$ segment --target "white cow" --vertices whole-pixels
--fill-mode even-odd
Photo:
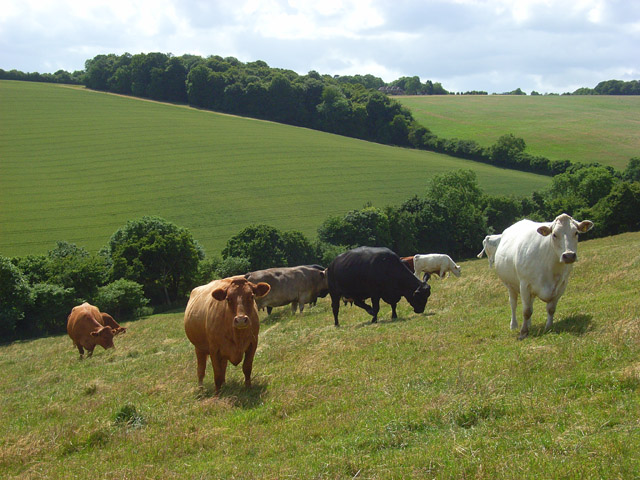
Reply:
[[[441,279],[448,272],[452,272],[456,277],[460,277],[461,269],[447,254],[416,254],[414,257],[414,270],[415,276],[420,279],[420,273],[438,274]]]
[[[492,267],[494,263],[495,253],[502,237],[502,234],[488,235],[484,238],[483,242],[483,248],[481,252],[477,256],[477,258],[481,258],[483,254],[487,253],[486,254],[489,262],[489,266]]]
[[[547,315],[546,330],[551,328],[558,300],[565,291],[573,264],[577,259],[578,234],[586,232],[593,227],[593,222],[586,220],[579,222],[566,214],[562,214],[551,223],[538,223],[528,220],[522,220],[507,228],[502,234],[502,238],[495,254],[495,268],[498,276],[508,289],[511,309],[511,329],[517,329],[516,309],[518,296],[520,292],[523,308],[523,323],[519,338],[523,340],[528,334],[533,310],[532,301],[534,295],[547,303]]]

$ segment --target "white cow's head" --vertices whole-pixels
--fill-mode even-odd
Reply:
[[[570,216],[566,214],[560,214],[551,224],[541,226],[536,230],[540,235],[547,236],[551,235],[550,239],[554,250],[558,257],[560,263],[571,264],[577,260],[577,256],[578,234],[588,232],[593,226],[593,222],[586,220],[579,222],[575,220]]]

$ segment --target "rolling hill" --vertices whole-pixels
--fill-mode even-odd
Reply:
[[[329,215],[346,213],[369,202],[378,207],[399,203],[423,191],[432,175],[459,168],[476,170],[481,187],[487,192],[524,195],[549,185],[549,177],[502,169],[427,152],[391,147],[290,126],[95,92],[80,88],[52,84],[0,81],[0,114],[4,120],[0,134],[0,255],[15,256],[43,253],[54,247],[57,240],[67,240],[95,252],[105,245],[111,235],[129,220],[155,214],[189,229],[209,254],[218,254],[230,237],[251,223],[266,223],[282,230],[298,230],[314,239],[318,227]]]
[[[625,168],[629,159],[640,154],[640,120],[638,116],[640,109],[640,96],[514,96],[492,95],[487,96],[416,96],[394,97],[409,108],[418,122],[429,128],[433,133],[441,137],[474,140],[484,147],[494,144],[500,136],[511,133],[525,140],[528,153],[544,156],[552,160],[567,160],[586,163],[595,162],[621,169]]]

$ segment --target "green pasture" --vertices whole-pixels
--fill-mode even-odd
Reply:
[[[509,327],[508,294],[485,259],[462,262],[462,276],[431,281],[432,294],[424,314],[414,314],[404,299],[398,306],[399,319],[391,322],[389,305],[383,304],[378,325],[369,324],[370,317],[358,307],[341,307],[341,328],[334,328],[328,298],[294,316],[286,306],[275,310],[271,316],[261,313],[261,328],[251,390],[244,389],[241,367],[228,366],[227,381],[218,397],[213,395],[213,373],[208,364],[203,391],[197,389],[195,354],[184,333],[182,310],[124,323],[129,332],[115,339],[116,350],[96,349],[93,357],[81,361],[68,336],[62,335],[0,346],[0,477],[8,479],[132,478],[177,479],[354,479],[447,478],[504,479],[634,479],[640,471],[640,346],[640,232],[582,242],[570,282],[558,306],[554,329],[543,334],[546,313],[543,302],[535,301],[531,336],[521,342]]]
[[[640,155],[640,96],[511,96],[491,95],[487,96],[414,96],[396,97],[400,102],[410,108],[416,120],[440,137],[474,140],[484,147],[494,144],[500,136],[511,133],[524,139],[529,153],[544,156],[552,160],[567,160],[586,163],[597,162],[624,170],[629,159]]]
[[[41,83],[0,81],[0,255],[15,256],[43,253],[54,247],[57,240],[67,240],[95,252],[107,243],[109,237],[129,220],[155,214],[190,230],[209,254],[218,254],[231,236],[250,224],[265,223],[282,230],[299,230],[314,239],[318,227],[330,215],[346,213],[369,202],[378,207],[400,203],[423,191],[434,174],[461,168],[476,170],[481,187],[490,193],[526,195],[550,185],[550,178],[503,169],[426,152],[392,147],[290,126],[90,91],[81,88]]]

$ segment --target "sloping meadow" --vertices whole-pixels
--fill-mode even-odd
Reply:
[[[231,237],[251,224],[266,224],[284,231],[297,230],[314,239],[318,228],[330,215],[342,215],[369,202],[378,207],[400,204],[415,195],[422,195],[433,176],[461,168],[475,170],[480,185],[487,193],[526,195],[549,186],[551,178],[505,169],[422,151],[392,147],[302,128],[91,91],[77,87],[27,82],[0,82],[0,115],[4,120],[0,134],[0,225],[0,254],[7,257],[46,253],[59,241],[68,241],[95,252],[105,245],[113,233],[128,222],[147,215],[158,216],[189,230],[210,256],[219,254]]]
[[[245,390],[241,368],[230,366],[220,397],[213,396],[213,374],[209,364],[203,391],[196,389],[196,357],[182,327],[183,312],[177,311],[126,323],[127,333],[116,338],[116,350],[96,350],[93,357],[82,361],[66,335],[0,346],[0,395],[3,420],[0,424],[0,477],[11,478],[163,478],[634,478],[640,470],[640,394],[640,300],[640,233],[581,242],[570,284],[560,301],[553,330],[544,334],[545,304],[536,300],[530,337],[521,342],[509,327],[508,294],[485,259],[463,262],[461,278],[431,279],[432,293],[425,314],[414,314],[404,299],[398,306],[399,319],[391,322],[389,306],[383,305],[378,325],[369,324],[370,317],[358,307],[340,307],[341,328],[334,328],[328,297],[301,314],[292,315],[287,307],[276,309],[270,317],[261,312],[261,334],[253,371],[254,387]]]

